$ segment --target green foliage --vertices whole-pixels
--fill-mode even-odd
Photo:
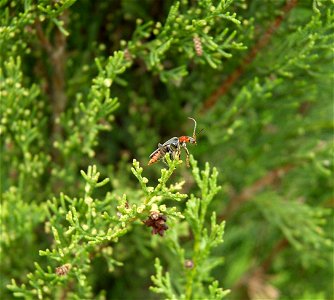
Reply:
[[[84,148],[81,149],[81,153],[93,157],[95,154],[93,150],[97,143],[96,138],[100,130],[109,130],[110,126],[108,123],[104,124],[100,122],[109,117],[114,110],[116,110],[119,105],[117,98],[110,98],[110,88],[116,76],[125,71],[123,52],[115,52],[114,55],[109,57],[102,67],[100,60],[96,59],[99,73],[93,80],[92,86],[88,94],[87,99],[83,100],[83,94],[77,94],[76,104],[72,111],[61,120],[61,123],[64,124],[64,129],[69,137],[66,141],[56,141],[55,147],[66,157],[78,151],[84,144]]]
[[[232,14],[227,10],[231,1],[221,1],[216,7],[212,1],[199,1],[198,6],[188,7],[188,1],[176,2],[170,9],[164,25],[159,22],[154,24],[151,20],[143,24],[141,19],[137,20],[138,25],[131,41],[123,43],[127,50],[130,54],[135,53],[137,57],[142,59],[145,63],[148,69],[159,73],[162,81],[165,82],[171,81],[176,82],[188,74],[186,67],[190,58],[198,57],[194,60],[198,63],[204,63],[208,64],[213,68],[217,68],[222,62],[222,58],[231,58],[230,49],[243,49],[242,44],[234,41],[236,30],[231,31],[227,28],[218,34],[218,28],[222,28],[230,22],[239,26],[240,22],[236,17],[236,13]],[[178,63],[180,66],[166,68],[163,63],[167,57],[178,55]],[[201,55],[196,54],[193,39],[195,37],[200,38],[204,45]],[[154,39],[145,43],[142,41],[154,34]]]
[[[200,299],[208,297],[209,294],[211,299],[222,299],[228,292],[219,287],[218,281],[214,281],[210,275],[213,268],[223,263],[222,258],[213,256],[211,252],[213,248],[223,243],[223,237],[225,222],[216,223],[216,214],[214,211],[210,217],[210,223],[206,227],[206,222],[208,218],[207,208],[220,189],[217,185],[217,181],[218,171],[214,168],[211,175],[209,164],[206,164],[205,170],[200,171],[197,165],[197,161],[191,156],[192,173],[200,190],[200,198],[192,195],[188,201],[184,212],[185,220],[183,224],[179,223],[177,226],[181,228],[187,226],[194,238],[193,245],[188,249],[183,248],[180,243],[176,233],[166,236],[169,238],[168,245],[179,263],[163,275],[160,260],[156,259],[155,266],[157,273],[152,279],[154,286],[150,289],[157,293],[162,294],[169,299]],[[208,285],[207,282],[213,282]],[[171,275],[173,279],[171,282]]]
[[[106,259],[110,273],[118,266],[122,266],[122,262],[116,260],[111,257],[113,250],[112,243],[118,242],[120,237],[126,234],[134,223],[142,223],[152,213],[162,213],[173,221],[185,217],[174,207],[168,207],[160,202],[169,199],[180,201],[188,196],[177,191],[183,185],[180,183],[167,187],[166,184],[176,167],[181,161],[172,161],[167,158],[169,169],[162,169],[159,183],[154,187],[147,187],[148,179],[142,176],[143,169],[134,159],[132,171],[139,181],[143,193],[136,203],[129,204],[126,199],[126,195],[118,197],[112,193],[107,193],[104,199],[93,198],[94,189],[104,186],[109,182],[108,178],[99,182],[100,173],[96,171],[96,166],[88,167],[87,173],[80,171],[86,182],[84,189],[84,196],[80,198],[71,198],[63,194],[47,202],[48,217],[47,230],[52,234],[54,242],[51,249],[40,250],[38,255],[47,257],[49,264],[45,270],[36,262],[34,272],[27,275],[29,282],[29,287],[24,284],[18,286],[14,280],[8,287],[18,297],[43,299],[59,293],[60,286],[68,286],[67,296],[74,299],[86,299],[93,298],[92,290],[87,275],[90,271],[92,258],[98,254]],[[202,288],[195,292],[187,289],[192,286],[201,288],[202,282],[208,281],[211,269],[216,266],[217,262],[207,261],[211,248],[222,242],[224,223],[217,225],[214,212],[211,218],[211,230],[210,235],[204,227],[205,208],[201,208],[201,218],[193,210],[195,206],[201,207],[199,198],[192,197],[185,212],[189,225],[197,229],[193,231],[196,237],[193,253],[193,259],[196,266],[187,276],[187,280],[183,282],[185,292],[187,300],[196,296],[202,297],[205,293]],[[217,176],[217,170],[209,179],[209,165],[200,179],[196,161],[192,157],[191,161],[194,167],[194,175],[200,182],[203,206],[206,207],[212,200],[213,196],[219,189],[216,184]],[[162,281],[168,282],[159,273],[159,260],[157,263],[158,279],[152,280],[161,289],[151,289],[175,299],[170,292],[170,287],[162,285]],[[214,282],[209,288],[210,293],[219,299],[225,294]],[[58,274],[49,265],[59,268],[67,266],[66,275]],[[205,273],[201,272],[201,276],[196,276],[197,270],[205,266]],[[178,252],[182,252],[179,244],[175,242],[174,246]],[[117,202],[117,207],[112,203]]]
[[[1,191],[0,292],[2,299],[133,299],[140,298],[155,299],[329,299],[333,294],[333,169],[333,16],[332,1],[211,0],[115,1],[64,0],[60,1],[2,0],[0,4],[0,80]],[[174,136],[193,135],[187,117],[195,118],[198,124],[197,147],[189,143],[191,169],[184,162],[166,157],[167,167],[160,162],[146,167],[150,153],[160,144]]]
[[[1,103],[0,112],[2,117],[0,130],[3,137],[2,150],[2,162],[11,168],[6,170],[2,169],[2,188],[7,189],[10,185],[11,180],[8,175],[18,183],[19,195],[25,194],[35,198],[35,191],[39,185],[38,181],[45,172],[45,168],[50,159],[50,155],[41,151],[45,145],[43,134],[45,134],[44,128],[47,121],[43,113],[44,104],[40,99],[40,90],[36,85],[32,85],[28,88],[24,82],[21,67],[22,62],[20,57],[15,58],[11,58],[5,62],[2,70],[0,70],[0,81],[5,84],[5,88],[1,93]],[[9,174],[3,173],[7,171]]]
[[[330,254],[332,242],[326,234],[322,226],[326,223],[326,217],[330,215],[330,211],[321,207],[312,208],[300,202],[289,202],[289,206],[285,204],[287,203],[277,195],[273,193],[264,193],[255,199],[255,203],[271,225],[276,226],[281,230],[283,234],[288,240],[290,244],[300,251],[299,255],[305,264],[312,262],[314,264],[318,259],[321,266],[322,265],[326,264],[327,258]],[[271,213],[275,210],[275,214]]]

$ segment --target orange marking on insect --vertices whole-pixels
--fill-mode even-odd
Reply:
[[[148,163],[148,165],[150,165],[157,162],[159,160],[160,156],[160,150],[158,150],[152,157]]]
[[[189,138],[188,136],[182,136],[180,137],[179,138],[179,142],[181,143],[185,142],[188,143],[190,139]]]

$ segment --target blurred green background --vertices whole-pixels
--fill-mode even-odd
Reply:
[[[137,159],[144,168],[144,174],[153,184],[158,179],[163,162],[146,167],[150,154],[163,142],[174,136],[192,135],[193,124],[187,117],[196,118],[200,132],[196,146],[189,145],[188,149],[202,168],[206,161],[219,170],[219,182],[223,187],[210,209],[217,213],[219,220],[226,220],[225,243],[216,249],[214,254],[225,258],[224,264],[216,268],[212,275],[226,288],[232,289],[227,299],[281,299],[308,300],[333,299],[333,8],[331,1],[236,0],[230,1],[182,1],[175,15],[169,13],[175,1],[130,0],[116,1],[4,1],[0,3],[1,11],[1,190],[2,194],[1,293],[6,300],[14,297],[6,287],[12,277],[21,283],[27,283],[26,274],[34,269],[33,261],[48,264],[37,252],[50,246],[53,242],[47,229],[49,220],[41,205],[61,192],[72,197],[78,197],[84,184],[79,171],[94,163],[104,177],[110,177],[112,184],[99,190],[102,195],[109,190],[135,197],[139,185],[130,171],[132,159]],[[161,257],[167,265],[172,264],[171,257],[161,240],[151,237],[147,229],[136,226],[114,246],[115,258],[125,264],[109,273],[103,257],[93,260],[90,281],[96,295],[104,289],[107,299],[162,299],[149,291],[150,277],[154,272],[154,257]],[[185,180],[184,193],[195,192],[194,181],[184,163],[173,175],[172,181]],[[94,84],[98,87],[103,84],[112,98],[117,97],[111,108],[103,105],[99,95],[94,93]],[[108,63],[108,57],[118,50],[123,51],[123,58],[107,72],[101,72]],[[227,15],[213,15],[219,5],[224,5]],[[189,236],[183,238],[186,246]],[[61,293],[54,298],[62,299]]]

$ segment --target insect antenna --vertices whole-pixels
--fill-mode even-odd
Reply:
[[[195,140],[196,142],[196,130],[197,124],[196,120],[190,117],[187,118],[190,119],[194,121],[194,124],[193,137]]]
[[[197,136],[199,136],[204,130],[204,128],[201,129],[201,130],[197,132]]]

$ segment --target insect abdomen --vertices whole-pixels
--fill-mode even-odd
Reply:
[[[153,154],[149,162],[148,161],[148,165],[150,165],[157,162],[161,157],[161,153],[160,148],[158,151]]]

